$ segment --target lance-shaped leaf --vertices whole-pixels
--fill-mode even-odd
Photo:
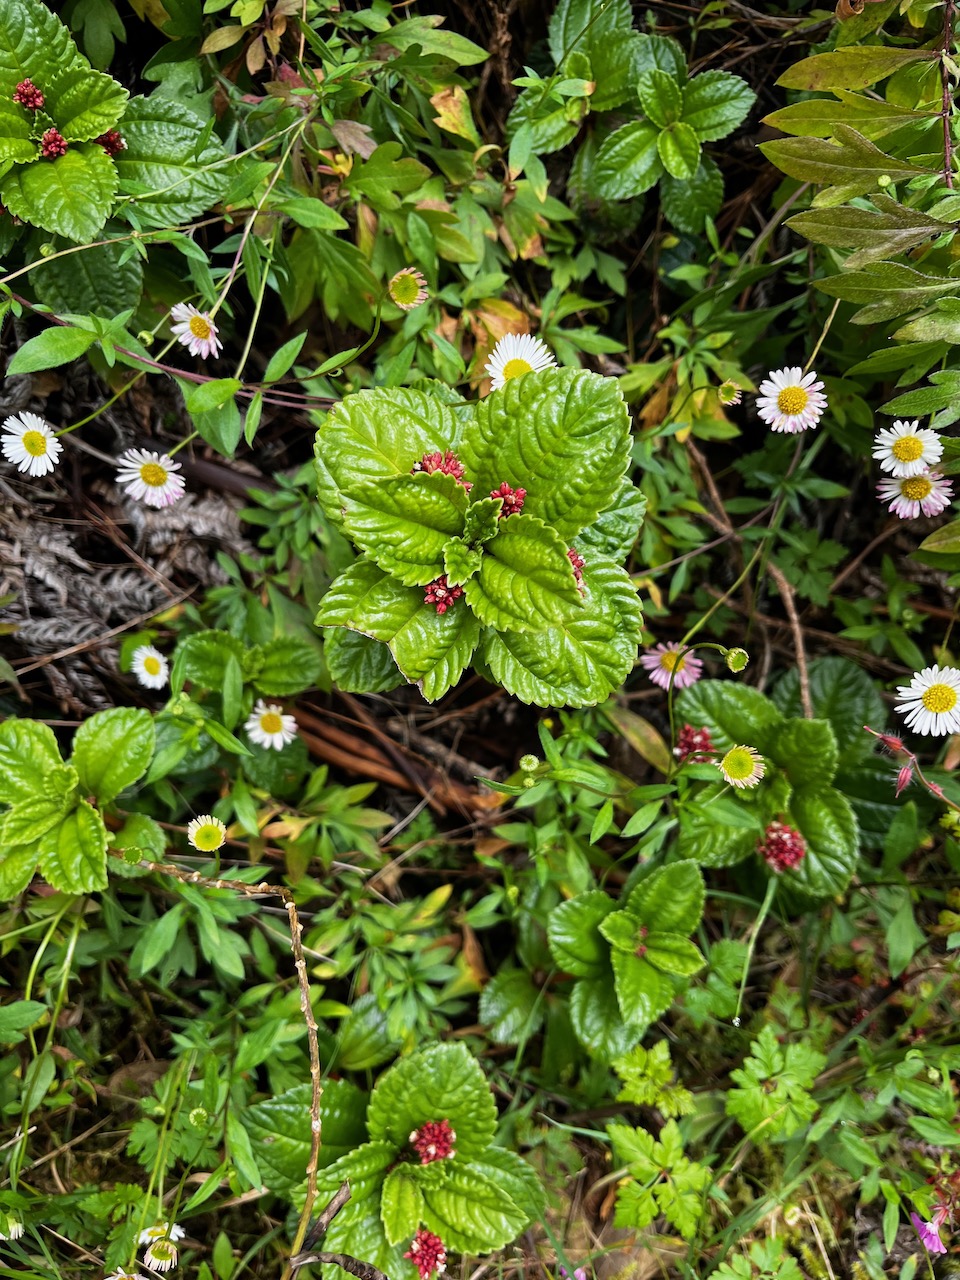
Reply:
[[[337,524],[341,524],[342,490],[361,484],[410,474],[412,467],[426,454],[455,448],[459,433],[459,419],[452,409],[441,401],[420,391],[406,388],[363,390],[346,398],[331,411],[317,432],[315,451],[317,464],[319,497],[328,517]]]
[[[510,516],[502,522],[498,536],[486,545],[478,574],[463,584],[466,598],[482,625],[519,631],[539,630],[561,621],[583,607],[565,542],[554,529],[532,515]]]
[[[953,226],[914,209],[908,208],[879,192],[871,197],[880,212],[850,207],[827,210],[812,210],[796,215],[787,221],[789,225],[812,241],[834,247],[855,249],[844,264],[846,270],[853,270],[901,253],[936,236],[953,230]]]
[[[762,118],[763,122],[789,135],[825,138],[832,136],[838,123],[852,127],[868,138],[876,138],[913,121],[926,121],[930,119],[929,113],[836,89],[834,98],[808,99],[791,104]]]
[[[776,81],[777,85],[788,88],[810,90],[859,89],[868,87],[888,77],[901,68],[914,62],[935,60],[937,54],[927,49],[899,49],[880,46],[857,46],[812,56],[793,64]]]
[[[895,181],[929,173],[929,170],[885,154],[855,130],[843,124],[837,124],[835,131],[836,143],[817,138],[796,138],[780,139],[761,144],[760,149],[783,172],[799,180],[824,185],[826,189],[818,194],[813,202],[816,207],[829,207],[841,204],[852,197],[866,193],[876,187],[878,178],[885,176]]]
[[[0,186],[0,200],[12,214],[33,225],[75,241],[92,240],[102,227],[113,205],[119,181],[115,164],[99,145],[90,142],[72,146],[64,155],[52,160],[44,159],[36,160],[8,173]]]
[[[937,414],[930,424],[935,430],[950,425],[960,417],[960,371],[946,369],[933,372],[929,376],[929,385],[901,394],[880,406],[880,412],[900,417],[906,417]]]
[[[931,304],[939,298],[960,291],[960,284],[956,279],[925,275],[906,265],[882,262],[871,264],[860,270],[816,281],[817,288],[832,297],[864,304],[851,318],[854,323],[864,324],[884,321]]]
[[[551,369],[512,379],[477,405],[475,418],[465,426],[460,453],[470,479],[476,482],[478,493],[490,492],[506,481],[512,488],[525,488],[524,516],[539,517],[569,541],[609,506],[627,466],[629,451],[629,418],[617,380],[580,370]]]
[[[344,500],[343,519],[346,532],[382,568],[406,586],[426,585],[442,573],[443,547],[462,532],[468,501],[464,488],[450,475],[421,473],[400,475],[377,482],[350,486]]]

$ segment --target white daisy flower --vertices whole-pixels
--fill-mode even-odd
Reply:
[[[737,745],[730,749],[716,765],[727,783],[740,789],[756,786],[765,773],[765,764],[757,750],[753,746]]]
[[[801,368],[793,367],[771,372],[768,378],[760,382],[757,409],[760,418],[776,432],[797,433],[816,426],[827,405],[827,398],[823,391],[823,383],[816,380],[816,374],[812,371],[804,375]]]
[[[42,476],[55,468],[63,448],[47,422],[38,415],[23,410],[19,415],[8,417],[3,424],[4,434],[0,440],[0,447],[5,458],[16,466],[21,473],[25,472],[32,476]]]
[[[142,686],[153,689],[161,689],[166,685],[169,673],[169,665],[167,660],[153,645],[142,645],[135,650],[132,656],[130,669]]]
[[[146,1280],[146,1278],[139,1273],[128,1273],[121,1268],[117,1268],[117,1270],[109,1276],[105,1277],[105,1280]]]
[[[960,732],[960,669],[933,665],[914,675],[909,685],[898,687],[897,693],[903,701],[896,703],[896,710],[905,717],[908,727],[921,734],[938,736]]]
[[[896,477],[909,477],[918,475],[933,468],[942,459],[943,445],[939,434],[929,429],[920,429],[918,420],[908,422],[895,420],[892,427],[879,430],[875,437],[873,457],[879,461],[882,470]]]
[[[926,471],[917,475],[895,477],[881,481],[877,488],[879,498],[884,502],[889,502],[889,510],[902,519],[915,518],[920,515],[933,516],[940,514],[949,504],[953,496],[951,481],[943,478],[938,472]]]
[[[160,1239],[169,1239],[176,1242],[184,1238],[185,1230],[176,1223],[165,1222],[143,1230],[138,1237],[138,1244],[145,1244]]]
[[[175,1266],[178,1260],[178,1251],[174,1242],[169,1237],[152,1240],[144,1255],[144,1261],[148,1267],[159,1272],[167,1271]]]
[[[168,455],[141,449],[128,449],[118,459],[117,483],[124,486],[129,495],[151,507],[158,508],[166,507],[178,501],[185,491],[184,479],[175,473],[180,470],[181,464],[172,460]]]
[[[218,355],[223,345],[218,338],[218,329],[208,313],[202,313],[192,304],[180,303],[171,308],[172,331],[180,343],[187,347],[192,355],[207,358]]]
[[[245,723],[244,728],[250,739],[256,745],[280,750],[297,736],[297,725],[293,715],[283,714],[280,704],[268,704],[260,698]]]
[[[540,339],[528,334],[506,334],[497,343],[483,371],[490,377],[493,390],[501,388],[508,380],[530,372],[537,372],[556,366],[556,361],[546,344]]]
[[[226,840],[226,826],[221,820],[211,815],[205,815],[194,819],[188,824],[187,833],[188,842],[195,848],[202,852],[212,852],[220,848]]]

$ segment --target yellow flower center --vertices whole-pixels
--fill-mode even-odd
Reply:
[[[743,780],[751,778],[755,771],[755,760],[751,753],[744,747],[737,746],[731,749],[724,757],[721,766],[723,773],[732,779]]]
[[[157,463],[149,462],[142,465],[140,469],[140,478],[147,485],[151,487],[161,487],[167,482],[168,474],[167,469]]]
[[[277,712],[268,711],[263,714],[260,719],[260,726],[263,732],[270,734],[274,734],[282,732],[283,726],[281,717]]]
[[[526,373],[532,371],[532,365],[525,359],[519,357],[515,357],[506,362],[503,368],[503,376],[506,381]]]
[[[777,406],[781,413],[793,415],[801,413],[808,404],[809,396],[805,389],[797,385],[784,387],[779,393],[777,399]]]
[[[208,340],[212,335],[212,330],[209,321],[202,314],[195,314],[190,317],[189,324],[189,328],[192,336],[200,340]]]
[[[26,432],[22,437],[22,443],[27,452],[34,457],[41,457],[46,455],[47,451],[47,441],[45,436],[39,431],[32,430]]]
[[[390,284],[390,293],[393,300],[398,306],[410,306],[415,302],[420,291],[419,283],[416,276],[411,272],[401,272],[396,275]]]
[[[143,662],[143,669],[148,675],[157,676],[161,673],[161,661],[156,657],[151,655],[146,657]]]
[[[933,485],[928,479],[922,476],[909,478],[901,483],[901,494],[910,501],[923,501],[932,491]]]
[[[891,448],[892,455],[900,462],[913,462],[920,458],[923,452],[923,442],[915,435],[905,435],[896,439]]]
[[[193,838],[194,845],[199,851],[211,852],[221,847],[225,839],[225,833],[216,825],[209,822],[200,826],[195,832]]]
[[[679,672],[683,670],[686,664],[686,658],[673,651],[668,651],[660,654],[660,666],[665,670],[669,672],[675,671]]]
[[[921,700],[925,709],[935,714],[943,714],[952,710],[957,702],[957,692],[950,686],[942,683],[938,683],[930,686],[923,694]]]

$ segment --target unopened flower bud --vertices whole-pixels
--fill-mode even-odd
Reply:
[[[731,671],[737,673],[741,672],[745,669],[749,662],[749,655],[746,650],[739,648],[733,648],[727,650],[724,656],[726,664]]]
[[[898,773],[895,792],[895,798],[899,798],[901,794],[910,784],[912,780],[913,768],[913,762],[909,761],[901,767]]]
[[[522,756],[519,761],[519,768],[525,772],[534,772],[538,767],[540,762],[536,756],[528,753]]]

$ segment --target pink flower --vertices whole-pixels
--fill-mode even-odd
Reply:
[[[50,128],[43,133],[41,139],[41,149],[43,157],[49,159],[57,158],[64,155],[68,149],[68,145],[62,134],[55,128]]]
[[[171,318],[173,322],[171,330],[181,344],[187,347],[191,355],[206,358],[218,355],[222,345],[218,337],[218,329],[209,313],[202,313],[192,304],[178,303],[171,310]]]
[[[932,1254],[944,1254],[948,1251],[940,1238],[939,1230],[946,1216],[945,1212],[941,1215],[941,1211],[937,1209],[931,1222],[926,1223],[913,1211],[910,1216],[911,1221],[916,1230],[925,1249]]]
[[[116,130],[112,129],[94,139],[95,143],[100,145],[104,149],[108,156],[112,157],[126,149],[126,144],[120,133]]]
[[[447,450],[443,453],[437,452],[425,454],[421,460],[413,465],[411,472],[439,473],[452,475],[467,493],[473,487],[472,482],[463,481],[464,466],[452,450]]]
[[[940,514],[949,504],[953,497],[951,482],[935,471],[925,471],[919,475],[892,477],[884,480],[876,487],[880,501],[889,502],[889,510],[902,519],[915,518],[920,515],[933,516]]]
[[[439,1121],[429,1121],[412,1131],[409,1137],[409,1142],[419,1155],[421,1164],[427,1164],[455,1156],[456,1134],[446,1118]]]
[[[651,681],[663,689],[669,689],[674,671],[673,687],[679,690],[690,686],[700,678],[702,671],[702,661],[689,652],[679,656],[682,646],[675,642],[658,644],[641,656],[640,663],[648,671]]]
[[[425,587],[424,603],[435,605],[437,614],[442,616],[464,593],[462,586],[449,586],[447,580],[445,573],[434,580]]]
[[[695,727],[689,724],[684,724],[679,733],[674,753],[682,763],[690,758],[701,760],[710,755],[714,754],[716,749],[713,747],[709,732],[706,727]]]
[[[506,482],[502,482],[499,488],[491,491],[489,496],[495,499],[499,498],[503,500],[503,504],[499,518],[505,518],[515,514],[519,514],[522,510],[527,491],[523,488],[513,489]]]
[[[773,821],[767,827],[762,841],[758,843],[757,850],[773,871],[780,873],[798,866],[805,856],[807,851],[804,839],[797,830],[780,821]]]
[[[902,766],[898,772],[895,793],[895,798],[899,798],[902,793],[910,784],[912,780],[913,770],[913,761],[911,760]]]
[[[37,111],[44,106],[45,99],[42,91],[35,86],[31,80],[27,78],[17,84],[12,97],[13,101],[30,110]]]
[[[575,549],[571,548],[567,551],[567,556],[573,568],[576,584],[581,596],[585,595],[585,589],[583,585],[583,569],[586,563],[585,559],[577,553]],[[517,492],[526,496],[524,489]]]
[[[433,1270],[440,1274],[445,1270],[446,1258],[445,1248],[440,1237],[420,1227],[415,1234],[409,1250],[402,1256],[413,1261],[422,1280],[426,1280]]]

